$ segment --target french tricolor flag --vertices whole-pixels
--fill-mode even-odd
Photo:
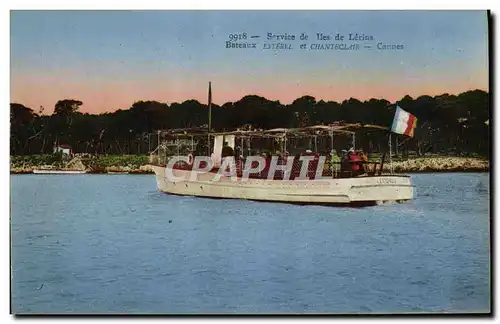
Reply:
[[[413,115],[409,113],[397,106],[395,115],[392,126],[391,131],[395,133],[413,137],[415,128],[417,123],[417,118]]]

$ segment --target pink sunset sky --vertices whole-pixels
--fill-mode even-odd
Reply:
[[[340,101],[353,97],[362,100],[381,98],[394,102],[406,95],[417,97],[421,95],[455,94],[474,89],[488,90],[488,63],[487,22],[485,12],[445,12],[346,12],[341,15],[337,12],[55,12],[13,12],[11,16],[11,102],[17,102],[36,110],[42,105],[47,113],[51,113],[56,102],[62,99],[77,99],[83,101],[82,112],[99,113],[127,109],[135,102],[141,100],[155,100],[170,103],[194,99],[206,104],[208,81],[212,82],[213,102],[220,105],[229,101],[236,101],[249,94],[255,94],[287,104],[304,95],[311,95],[317,99]],[[361,50],[356,52],[298,50],[298,41],[292,42],[295,48],[288,51],[226,49],[225,45],[229,34],[237,30],[262,36],[258,41],[261,45],[269,30],[298,35],[305,31],[311,38],[308,44],[315,43],[314,37],[317,30],[336,31],[346,34],[354,30],[373,35],[375,48],[378,42],[403,44],[405,49],[398,51]]]

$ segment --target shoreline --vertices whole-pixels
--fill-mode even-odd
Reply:
[[[441,174],[448,173],[452,174],[459,173],[489,173],[489,170],[478,170],[472,169],[470,170],[442,170],[420,171],[396,172],[393,174],[406,174],[410,175],[423,174]],[[118,175],[154,175],[154,172],[127,172],[119,173],[97,172],[86,172],[81,175],[87,174],[88,175],[111,175],[109,176]],[[27,172],[11,170],[10,175],[36,175],[32,171],[25,171]],[[37,176],[41,174],[36,174]]]
[[[392,165],[394,174],[409,174],[432,173],[489,173],[489,161],[484,159],[465,157],[446,157],[426,157],[412,158],[400,161],[393,161]],[[139,166],[135,165],[127,165],[123,166],[117,165],[93,168],[88,167],[80,163],[78,168],[65,168],[69,170],[87,171],[85,174],[99,174],[120,175],[127,174],[131,175],[144,174],[155,174],[149,164],[144,164]],[[47,165],[34,165],[12,166],[12,163],[10,169],[10,174],[34,174],[32,169],[47,168],[54,168],[53,166]],[[390,165],[387,161],[384,165],[384,172],[390,171]]]

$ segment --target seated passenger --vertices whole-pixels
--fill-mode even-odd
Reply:
[[[361,164],[361,170],[365,172],[365,173],[369,173],[370,172],[370,168],[368,164],[367,165],[368,160],[368,156],[366,155],[362,149],[360,150],[359,151],[359,158],[362,163]]]
[[[233,156],[234,158],[234,151],[232,147],[228,146],[228,142],[224,142],[223,149],[222,147],[221,157],[224,158],[228,156]]]
[[[358,154],[354,150],[350,150],[348,154],[348,159],[350,164],[350,169],[353,173],[353,175],[355,175],[359,173],[360,169],[360,165],[359,161],[360,161]]]
[[[342,150],[341,163],[341,171],[350,171],[351,165],[349,162],[349,155],[347,150]]]
[[[330,166],[333,173],[333,171],[336,173],[338,171],[341,160],[337,153],[335,149],[333,149],[330,154]]]

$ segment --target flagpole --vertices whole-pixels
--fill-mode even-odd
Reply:
[[[395,139],[396,140],[395,147],[395,153],[397,157],[398,155],[398,140],[399,136],[396,136]]]
[[[208,121],[208,141],[207,139],[208,146],[208,156],[210,156],[211,146],[210,141],[211,125],[211,121],[212,115],[211,117],[212,103],[211,84],[211,82],[209,82],[208,99],[208,106],[209,110]]]
[[[391,173],[393,173],[392,154],[392,133],[404,135],[409,136],[409,138],[404,140],[402,143],[399,143],[398,136],[396,136],[396,155],[400,154],[399,153],[399,146],[405,143],[414,136],[414,131],[416,127],[417,121],[416,117],[410,113],[400,108],[398,104],[396,104],[396,110],[392,125],[390,130],[389,139],[390,166]]]

